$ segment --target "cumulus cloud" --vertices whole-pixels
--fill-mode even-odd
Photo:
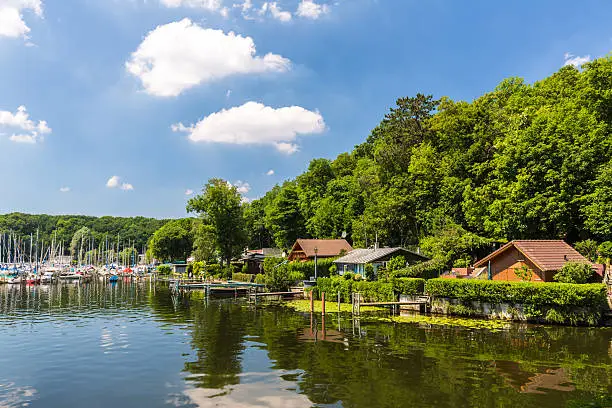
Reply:
[[[273,145],[282,153],[291,154],[297,151],[298,147],[294,142],[298,135],[305,135],[321,133],[325,130],[325,121],[319,112],[310,111],[298,106],[285,107],[277,109],[252,101],[240,106],[222,110],[205,117],[194,125],[186,126],[181,123],[172,126],[173,131],[187,133],[190,140],[196,142],[221,143],[243,145]]]
[[[588,55],[582,57],[573,55],[574,54],[569,53],[565,53],[564,56],[564,62],[565,60],[564,66],[572,65],[573,66],[578,68],[584,64],[591,61],[591,57],[592,56]]]
[[[27,37],[27,35],[30,31],[30,29],[24,21],[23,12],[25,10],[32,12],[38,17],[42,17],[42,0],[0,0],[0,36],[15,38],[22,37]]]
[[[249,183],[239,180],[232,184],[235,186],[238,192],[243,195],[248,193],[251,189]]]
[[[188,189],[185,191],[185,195],[188,196],[193,195],[194,191],[192,189]]]
[[[271,176],[275,174],[275,171],[272,169],[270,169],[266,174],[267,176]]]
[[[25,106],[19,106],[15,113],[8,111],[0,111],[0,129],[6,129],[13,132],[9,139],[10,140],[17,143],[23,143],[34,144],[40,141],[44,140],[44,135],[51,133],[52,129],[48,125],[46,121],[42,120],[37,122],[37,123],[30,119]]]
[[[129,191],[134,190],[134,189],[133,185],[129,183],[121,182],[121,177],[119,176],[113,176],[107,181],[106,186],[109,188],[118,188],[124,191]]]
[[[298,16],[315,20],[316,19],[329,12],[329,6],[315,3],[313,0],[301,0],[298,6],[296,13]]]
[[[59,190],[60,192],[65,193],[70,192],[70,187],[64,186],[66,187],[61,187]]]
[[[292,17],[292,15],[290,12],[281,10],[281,9],[277,4],[276,2],[270,2],[268,5],[269,10],[273,18],[274,18],[280,21],[285,22],[291,21]]]
[[[219,11],[223,10],[222,4],[222,0],[160,0],[161,4],[167,7],[172,8],[185,7],[194,8],[198,8],[210,11]]]
[[[224,78],[231,75],[270,72],[284,72],[290,69],[290,61],[280,55],[269,53],[263,56],[256,56],[256,47],[252,38],[238,35],[233,32],[225,33],[221,30],[205,29],[186,18],[182,20],[157,27],[148,34],[126,64],[126,68],[129,73],[139,78],[146,92],[152,95],[167,97],[179,95],[184,91],[200,84]]]
[[[109,188],[115,188],[119,186],[120,184],[120,177],[118,176],[113,176],[107,181],[106,186]]]

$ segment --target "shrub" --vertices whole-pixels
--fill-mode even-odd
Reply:
[[[222,274],[221,273],[221,265],[217,264],[210,264],[206,265],[206,271],[208,274],[213,276]]]
[[[159,265],[157,268],[158,273],[162,275],[170,275],[172,271],[172,270],[171,266],[167,265]]]
[[[330,276],[336,276],[338,275],[337,270],[337,266],[336,264],[332,264],[329,269],[329,272]]]
[[[266,282],[266,278],[264,274],[257,274],[254,279],[254,283],[259,284],[265,284]]]
[[[590,265],[582,262],[568,262],[563,266],[561,270],[554,275],[553,279],[558,282],[567,283],[582,284],[587,283],[592,276],[593,275],[593,271]]]
[[[369,264],[365,264],[364,270],[365,268],[365,275],[367,280],[375,280],[376,276],[375,277],[374,269],[373,265],[368,263]]]
[[[355,275],[351,272],[347,272],[342,275],[342,277],[346,280],[352,280],[354,276]]]
[[[612,258],[612,242],[610,241],[606,241],[601,243],[598,247],[598,254],[603,258],[607,260],[608,259]]]
[[[232,280],[242,282],[252,282],[253,276],[254,275],[243,273],[233,273],[232,278]]]
[[[197,261],[192,263],[192,271],[194,275],[203,275],[206,273],[205,264],[205,263],[201,261]]]
[[[248,266],[245,262],[245,264],[243,264],[241,271],[244,274],[248,274]]]
[[[266,273],[281,263],[286,262],[286,266],[289,272],[300,272],[302,276],[306,278],[314,275],[315,265],[315,261],[303,262],[296,261],[292,262],[288,262],[283,258],[275,258],[271,257],[264,260],[264,272]],[[325,258],[317,260],[317,277],[326,277],[330,276],[330,268],[335,265],[332,259]]]
[[[406,277],[421,278],[428,279],[437,277],[443,272],[445,268],[445,264],[441,261],[436,259],[431,259],[433,260],[426,261],[397,270],[392,273],[392,276],[397,277]]]
[[[355,274],[353,277],[354,280],[357,281],[361,281],[362,279],[362,275],[360,274]]]
[[[387,263],[387,269],[391,272],[402,269],[406,267],[406,261],[405,257],[400,255],[401,256],[396,256],[391,258]]]
[[[397,300],[398,294],[415,295],[422,294],[425,282],[425,279],[393,279],[390,281],[359,281],[352,279],[345,279],[342,277],[333,277],[329,278],[319,278],[317,281],[317,286],[312,289],[314,296],[320,298],[320,293],[324,292],[335,295],[340,292],[342,301],[346,303],[351,303],[351,294],[359,292],[365,301],[372,301],[376,302],[393,301]]]

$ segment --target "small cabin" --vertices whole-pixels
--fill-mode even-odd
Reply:
[[[316,258],[331,258],[340,256],[353,250],[352,246],[344,239],[298,239],[294,244],[291,251],[288,256],[288,261],[311,261]]]
[[[560,270],[567,262],[581,262],[593,264],[563,240],[515,240],[506,244],[486,257],[475,263],[474,268],[486,268],[486,273],[489,279],[511,281],[535,281],[552,282],[554,274]]]
[[[341,275],[347,272],[351,272],[363,275],[365,274],[365,264],[372,264],[375,274],[379,267],[386,267],[387,262],[397,256],[403,256],[407,262],[407,266],[429,260],[425,256],[401,247],[385,248],[374,247],[366,249],[355,249],[334,261],[338,268],[339,275]]]

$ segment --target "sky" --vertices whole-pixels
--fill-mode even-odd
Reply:
[[[272,187],[303,172],[312,158],[334,158],[364,140],[398,98],[422,93],[470,101],[491,90],[506,77],[521,77],[530,83],[546,77],[566,64],[580,65],[612,51],[612,1],[556,1],[356,0],[157,0],[0,0],[0,212],[166,217],[185,217],[185,204],[212,177],[222,178],[236,186],[246,201],[261,197]]]

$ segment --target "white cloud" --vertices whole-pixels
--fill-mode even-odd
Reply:
[[[243,195],[248,193],[251,189],[250,184],[239,180],[232,184],[237,188],[238,193],[243,194]]]
[[[232,92],[231,90],[227,90],[226,95],[226,99],[230,99],[228,98],[230,97]]]
[[[320,16],[329,12],[329,5],[321,5],[316,3],[312,0],[301,0],[296,13],[298,16],[311,19],[318,19]]]
[[[160,0],[161,4],[167,7],[172,8],[184,7],[195,8],[199,8],[211,11],[222,11],[222,0]]]
[[[25,22],[23,16],[23,10],[29,10],[39,17],[42,17],[42,0],[0,0],[0,36],[2,36],[14,38],[23,37],[27,38],[27,34],[31,31]]]
[[[126,191],[130,191],[134,189],[133,185],[128,183],[122,183],[120,187],[120,189]]]
[[[272,169],[270,169],[266,174],[267,176],[271,176],[275,174],[275,171]]]
[[[284,72],[290,69],[290,61],[280,55],[269,53],[262,57],[256,55],[256,48],[252,38],[236,35],[233,31],[226,34],[221,30],[205,29],[187,19],[157,27],[148,34],[126,64],[127,71],[140,79],[147,93],[158,96],[176,96],[188,89],[203,83],[221,79],[231,75],[270,72]]]
[[[185,191],[185,195],[188,196],[193,195],[194,191],[192,189],[188,189]]]
[[[70,192],[71,188],[70,190],[70,187],[61,187],[59,190],[60,192],[65,193]]]
[[[582,57],[578,56],[574,56],[573,54],[569,53],[565,53],[564,55],[564,59],[565,61],[564,66],[572,65],[573,66],[578,68],[584,64],[591,61],[591,59],[590,55],[587,55]]]
[[[107,181],[106,186],[109,188],[115,188],[119,186],[120,184],[120,179],[122,179],[118,176],[113,176]]]
[[[270,2],[269,4],[269,8],[270,12],[273,17],[274,18],[280,21],[285,22],[291,21],[292,17],[291,13],[287,11],[282,11],[280,7],[278,6],[276,2]]]
[[[187,133],[190,140],[196,142],[221,143],[243,145],[273,145],[281,152],[288,154],[296,153],[298,146],[294,142],[298,135],[304,135],[320,133],[325,130],[325,121],[319,112],[310,111],[298,106],[285,107],[277,109],[252,101],[240,106],[222,110],[205,117],[197,123],[188,127],[180,123],[172,126],[173,131]]]
[[[251,198],[245,197],[241,197],[241,203],[244,204],[249,203],[253,200]]]
[[[19,106],[15,113],[8,111],[0,111],[0,129],[5,129],[16,131],[18,132],[12,134],[8,139],[14,142],[34,144],[44,139],[44,135],[52,132],[52,130],[44,120],[37,123],[30,119],[25,106]]]
[[[299,151],[299,146],[295,144],[291,143],[284,142],[280,142],[275,144],[276,149],[280,152],[289,155],[293,154]]]

